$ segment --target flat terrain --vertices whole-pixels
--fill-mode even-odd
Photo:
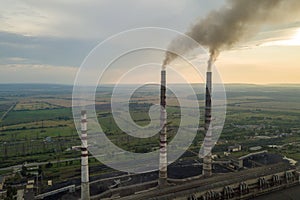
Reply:
[[[0,85],[0,167],[4,174],[10,166],[21,165],[25,163],[40,163],[44,174],[44,180],[52,179],[56,183],[63,182],[72,178],[78,178],[80,174],[80,152],[72,150],[72,146],[77,146],[81,143],[74,125],[72,114],[72,87],[60,85],[23,85],[14,84],[10,85]],[[300,85],[267,85],[263,86],[253,85],[236,85],[226,85],[227,105],[227,115],[222,135],[213,151],[222,157],[228,146],[238,144],[242,144],[242,151],[232,154],[238,157],[252,152],[251,147],[259,146],[261,149],[280,154],[296,160],[300,162]],[[120,147],[129,151],[143,153],[159,148],[157,135],[146,139],[136,138],[128,135],[118,128],[112,117],[110,106],[111,86],[97,89],[96,108],[99,122],[107,136],[113,142]],[[131,98],[129,108],[131,117],[137,124],[144,126],[150,123],[148,111],[151,105],[159,104],[159,92],[158,87],[138,89]],[[167,98],[168,106],[168,138],[169,142],[176,134],[180,121],[180,110],[178,101],[170,91]],[[204,135],[203,128],[203,120],[201,120],[198,134],[189,150],[194,153],[185,154],[181,159],[199,161],[197,154]],[[92,176],[114,172],[95,159],[90,158],[91,166],[102,170],[92,170]],[[199,91],[198,96],[200,105],[204,105],[204,85],[194,85],[195,91]],[[201,106],[201,118],[204,112],[204,106]],[[54,163],[46,166],[49,161]],[[183,91],[185,86],[180,86]],[[123,90],[126,91],[126,85]]]

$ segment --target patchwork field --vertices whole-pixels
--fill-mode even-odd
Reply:
[[[15,111],[33,110],[37,110],[50,109],[61,108],[58,106],[54,105],[47,102],[40,101],[36,100],[37,101],[28,100],[24,100],[19,102],[18,102],[14,108]]]
[[[64,163],[55,165],[51,168],[43,168],[48,177],[56,177],[58,182],[71,176],[78,176],[79,162],[76,160],[79,156],[79,151],[72,150],[72,146],[79,146],[81,142],[75,129],[72,114],[72,88],[68,86],[6,85],[0,85],[0,168],[21,164],[25,162],[44,162],[71,159],[75,159],[71,162],[68,160]],[[223,154],[228,145],[241,144],[243,148],[241,155],[250,152],[249,147],[260,146],[268,151],[275,152],[300,161],[300,86],[274,86],[238,85],[226,85],[227,95],[227,113],[226,120],[220,140],[214,149],[214,153]],[[96,108],[99,123],[109,139],[120,147],[133,152],[148,152],[159,147],[157,135],[146,139],[136,138],[128,135],[118,128],[112,117],[110,107],[111,88],[107,87],[97,91]],[[144,126],[150,123],[150,118],[148,111],[151,105],[159,103],[159,94],[156,88],[147,88],[146,93],[141,90],[137,91],[131,99],[130,110],[131,117],[139,126]],[[177,99],[169,93],[168,100],[168,138],[169,142],[175,136],[180,122],[180,110]],[[200,129],[190,149],[194,152],[198,152],[204,134],[202,117],[200,121]],[[198,93],[201,117],[204,112],[204,93]],[[67,171],[62,178],[55,175],[60,174],[63,170]],[[270,148],[269,145],[277,145],[281,148]],[[102,165],[94,160],[93,165],[97,166]],[[200,88],[204,85],[195,85],[195,88]],[[183,124],[184,127],[190,124]]]

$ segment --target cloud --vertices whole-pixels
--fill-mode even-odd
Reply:
[[[241,51],[231,51],[225,52],[221,54],[219,59],[216,64],[220,72],[225,83],[257,83],[261,84],[272,83],[299,83],[299,76],[300,72],[299,63],[299,56],[300,46],[260,46],[258,47]]]
[[[0,64],[6,64],[5,60],[8,58],[15,57],[26,59],[28,64],[30,59],[33,64],[45,64],[61,66],[62,65],[79,66],[85,57],[90,51],[98,42],[97,41],[87,40],[74,39],[39,36],[23,36],[23,35],[5,32],[0,32]]]
[[[22,57],[6,57],[4,58],[0,58],[0,63],[5,64],[10,64],[21,63],[25,64],[23,63],[31,63],[32,61]]]
[[[2,69],[9,64],[18,64],[31,65],[40,65],[56,67],[67,66],[74,66],[78,67],[91,50],[99,43],[108,37],[121,31],[133,28],[147,26],[158,26],[170,28],[183,31],[200,15],[204,15],[211,9],[223,3],[223,1],[213,0],[208,2],[204,0],[198,1],[191,0],[181,1],[155,0],[151,1],[141,0],[125,1],[95,0],[76,0],[72,1],[66,0],[53,0],[49,1],[31,0],[17,0],[5,1],[1,0],[0,14],[0,62]],[[155,40],[155,35],[151,39]]]
[[[2,83],[50,83],[57,84],[55,83],[64,84],[69,84],[73,83],[75,76],[77,72],[77,68],[68,66],[60,66],[60,67],[48,65],[30,64],[8,64],[4,65],[0,65],[0,79]]]
[[[235,51],[246,50],[256,48],[260,46],[300,46],[300,22],[295,22],[297,23],[288,23],[275,26],[263,27],[265,28],[252,37],[248,38],[246,38],[241,42],[237,45],[231,48],[229,51]]]
[[[6,18],[0,18],[0,26],[2,31],[15,33],[32,36],[49,36],[75,38],[95,38],[99,39],[124,30],[144,26],[162,26],[168,28],[174,28],[178,30],[186,28],[195,18],[205,14],[208,10],[217,5],[222,4],[223,1],[215,0],[208,2],[204,0],[198,1],[191,0],[183,1],[153,0],[152,1],[144,0],[124,0],[120,1],[100,0],[76,0],[72,1],[64,0],[53,0],[49,1],[31,0],[13,0],[11,1],[5,1],[1,3],[0,13]]]
[[[174,29],[179,31],[184,32],[194,23],[196,19],[204,16],[211,10],[219,7],[224,4],[224,0],[201,0],[197,1],[193,0],[178,1],[160,0],[124,0],[120,1],[106,0],[50,0],[46,1],[36,0],[12,0],[8,1],[0,0],[0,82],[38,82],[49,83],[53,82],[64,83],[73,83],[77,68],[92,49],[100,42],[112,35],[128,29],[146,26],[156,26]],[[277,26],[264,27],[257,35],[252,38],[246,38],[241,45],[236,46],[234,50],[248,49],[254,48],[260,45],[276,45],[270,42],[288,40],[294,37],[294,33],[300,25],[300,23]],[[255,56],[252,56],[253,61],[257,61]],[[243,79],[242,73],[238,75]],[[156,40],[155,36],[150,40]],[[230,73],[230,69],[226,73]]]

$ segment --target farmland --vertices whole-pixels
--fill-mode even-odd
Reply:
[[[80,166],[79,158],[80,153],[71,147],[80,145],[80,140],[74,125],[72,114],[72,87],[60,85],[14,85],[0,85],[0,168],[4,168],[25,163],[56,162],[52,167],[42,165],[46,177],[51,178],[59,182],[71,177],[78,177]],[[259,146],[269,151],[275,152],[300,161],[300,85],[267,85],[263,86],[253,85],[226,85],[227,105],[227,114],[222,134],[213,152],[222,155],[229,145],[241,144],[243,148],[242,154],[251,152],[250,147]],[[123,149],[134,152],[148,152],[159,147],[157,135],[145,139],[131,137],[118,128],[111,114],[110,103],[111,87],[106,87],[98,90],[96,96],[96,109],[99,123],[109,139]],[[138,125],[145,126],[151,121],[148,112],[151,105],[159,103],[159,92],[154,88],[147,88],[146,92],[142,90],[138,90],[131,99],[129,108],[131,117]],[[176,134],[180,120],[180,110],[178,100],[169,92],[167,102],[171,102],[167,106],[168,116],[168,138],[169,142]],[[204,135],[203,129],[199,129],[195,140],[190,148],[191,152],[197,152]],[[203,92],[198,94],[201,113],[204,113],[203,100],[204,96]],[[103,165],[91,157],[92,166],[99,167]],[[194,85],[195,88],[203,88],[203,85]],[[104,171],[97,171],[93,175],[104,173]],[[200,127],[203,127],[203,120],[200,120]],[[64,170],[63,176],[58,176]],[[275,144],[277,148],[270,147]],[[111,171],[107,167],[105,171]]]

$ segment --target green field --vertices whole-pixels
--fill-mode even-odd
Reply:
[[[72,113],[70,108],[61,108],[57,109],[53,109],[35,110],[16,111],[16,110],[11,111],[2,122],[2,125],[6,126],[9,125],[13,125],[23,123],[33,122],[37,121],[46,120],[54,120],[52,119],[61,120],[68,120],[72,119]]]
[[[59,108],[59,106],[54,105],[47,102],[41,101],[26,101],[22,102],[18,102],[14,109],[16,111],[33,110],[37,110],[52,109]]]
[[[10,85],[0,86],[0,118],[4,113],[8,113],[0,122],[0,168],[29,162],[44,162],[62,160],[69,158],[79,158],[79,151],[70,150],[73,146],[77,146],[81,143],[73,123],[71,104],[72,88],[65,86]],[[249,147],[259,146],[270,151],[275,152],[300,161],[300,86],[296,85],[275,86],[271,85],[266,86],[248,85],[226,85],[227,97],[227,115],[222,134],[213,152],[222,155],[229,145],[240,143],[243,147],[241,155],[249,152]],[[109,105],[109,99],[112,88],[107,87],[97,91],[97,114],[99,122],[109,139],[123,149],[134,152],[148,152],[159,147],[159,140],[157,135],[147,139],[135,138],[128,135],[118,128],[112,117]],[[130,114],[132,118],[139,126],[149,125],[150,119],[148,112],[150,106],[159,103],[159,94],[155,89],[147,88],[146,92],[137,93],[132,97],[130,107]],[[79,176],[79,160],[55,165],[51,168],[43,168],[47,177],[56,177],[57,181],[62,181],[70,177]],[[168,117],[168,138],[169,142],[175,136],[180,122],[180,110],[176,98],[168,96],[167,102],[171,102],[167,105]],[[199,130],[198,134],[190,148],[194,152],[199,151],[199,144],[203,139],[204,130]],[[204,107],[204,93],[199,93],[200,112],[203,119]],[[281,149],[268,148],[268,145],[282,145]],[[202,88],[204,85],[195,85],[194,88]],[[200,128],[203,127],[203,120],[200,119]],[[101,165],[98,161],[92,165]],[[188,123],[181,126],[189,126]],[[61,178],[58,174],[64,174]]]

